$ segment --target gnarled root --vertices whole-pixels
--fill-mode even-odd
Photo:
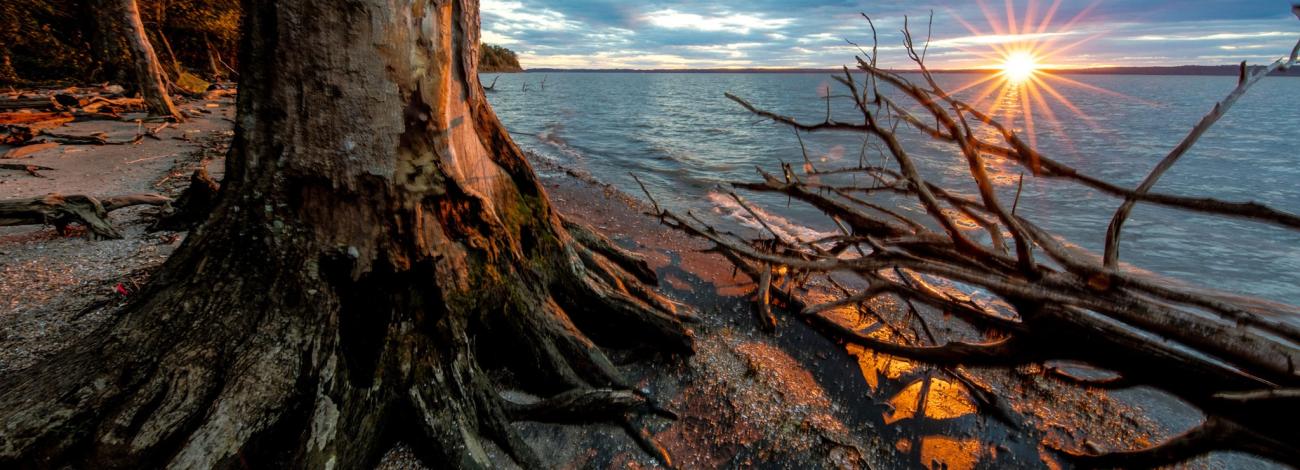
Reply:
[[[623,426],[637,444],[667,465],[671,459],[637,422],[645,415],[676,416],[633,388],[583,329],[621,332],[657,349],[680,352],[692,349],[692,336],[664,298],[643,296],[650,291],[611,261],[570,241],[569,275],[548,286],[525,283],[512,273],[474,304],[439,289],[449,281],[434,260],[399,267],[383,264],[357,276],[346,263],[287,255],[271,256],[253,246],[240,253],[215,249],[207,236],[182,246],[160,278],[111,324],[49,361],[0,381],[0,466],[26,468],[71,466],[209,468],[277,467],[354,468],[372,465],[397,438],[409,439],[430,463],[467,467],[491,467],[489,446],[496,445],[522,467],[535,468],[546,465],[514,429],[514,420],[568,423],[606,421]],[[503,365],[517,376],[532,374],[539,380],[520,383],[544,398],[531,404],[506,400],[486,367]],[[278,269],[252,269],[250,263],[274,263]],[[583,328],[570,318],[570,312],[581,313]],[[317,273],[301,267],[317,264]]]
[[[573,238],[585,247],[603,256],[634,275],[643,282],[650,285],[658,285],[658,280],[657,276],[646,260],[640,255],[622,248],[601,234],[583,225],[562,217],[563,226]]]

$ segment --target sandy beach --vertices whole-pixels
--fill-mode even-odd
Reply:
[[[1069,447],[1116,448],[1160,441],[1197,418],[1151,420],[1163,402],[1140,389],[1118,395],[1072,389],[1044,379],[1031,366],[1013,370],[952,370],[924,366],[832,342],[788,312],[778,311],[778,333],[770,336],[757,329],[751,304],[754,284],[719,255],[704,253],[710,245],[659,224],[640,200],[579,173],[535,161],[552,199],[564,215],[594,227],[618,243],[648,257],[661,280],[661,291],[698,309],[696,354],[688,358],[665,357],[634,350],[610,350],[623,371],[680,419],[642,418],[640,424],[650,429],[682,468],[750,467],[795,468],[888,468],[941,465],[952,470],[994,465],[1039,466],[1051,461],[1039,444],[1044,439]],[[184,240],[184,233],[145,231],[159,209],[143,206],[112,212],[110,221],[126,235],[122,240],[89,241],[80,230],[62,236],[49,226],[0,227],[0,380],[60,351],[65,346],[115,320],[114,314]],[[52,168],[35,176],[23,171],[0,170],[0,200],[54,193],[104,196],[155,191],[175,198],[188,182],[188,175],[203,165],[219,180],[233,124],[233,96],[181,105],[196,117],[133,145],[51,145],[12,161]],[[615,425],[568,426],[521,423],[526,437],[546,462],[558,468],[636,468],[656,465]],[[102,131],[115,140],[137,134],[140,123],[94,121],[67,125],[60,132],[88,134]],[[383,458],[380,468],[419,468],[413,449],[400,444]],[[987,409],[973,398],[971,385],[998,392],[1001,411]],[[928,323],[947,332],[950,324],[941,312],[927,312]],[[874,310],[882,316],[906,315],[901,305],[880,304]],[[813,286],[797,294],[813,297],[828,286]],[[1107,442],[1083,441],[1081,436],[1106,436]],[[868,320],[844,317],[848,325]],[[499,462],[510,461],[496,449]],[[915,330],[895,333],[915,337]]]

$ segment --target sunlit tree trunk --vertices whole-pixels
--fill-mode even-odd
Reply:
[[[109,70],[124,70],[131,83],[140,93],[150,114],[181,120],[181,116],[173,104],[167,90],[167,83],[157,56],[146,35],[135,0],[93,0],[98,27],[97,39],[101,60]]]
[[[486,103],[475,73],[479,25],[477,0],[355,1],[328,5],[305,0],[248,1],[236,133],[218,206],[128,307],[88,339],[42,364],[0,380],[0,466],[241,468],[252,467],[366,468],[400,435],[428,459],[453,466],[487,466],[485,447],[492,442],[525,467],[542,465],[509,425],[512,418],[618,419],[646,406],[590,339],[641,342],[664,350],[690,351],[691,337],[677,306],[645,289],[631,273],[651,277],[643,262],[585,229],[561,221],[522,155]],[[485,368],[509,367],[522,388],[555,401],[523,408],[502,399]]]

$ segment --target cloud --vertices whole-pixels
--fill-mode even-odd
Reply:
[[[870,45],[873,33],[860,12],[870,13],[880,45],[880,63],[886,66],[910,66],[901,46],[903,18],[907,14],[918,44],[926,37],[928,12],[935,11],[928,58],[932,67],[986,67],[1002,48],[1033,46],[1058,66],[1220,64],[1285,54],[1300,35],[1300,24],[1289,10],[1289,2],[1268,0],[1010,0],[760,0],[704,2],[692,0],[481,0],[483,41],[508,46],[519,52],[525,67],[606,68],[835,67],[850,62],[859,51],[846,41]],[[1231,58],[1233,53],[1248,53],[1255,57]],[[1006,4],[1015,5],[1009,20]]]
[[[554,10],[544,9],[526,8],[522,2],[514,1],[488,1],[482,3],[480,7],[481,14],[493,19],[493,31],[556,31],[578,29],[582,24],[570,20],[562,13]]]
[[[1272,32],[1249,33],[1231,33],[1227,32],[1208,34],[1173,36],[1151,35],[1146,35],[1130,38],[1139,41],[1218,41],[1248,39],[1268,37],[1284,37],[1293,36],[1296,34],[1278,31],[1270,31]]]
[[[741,34],[748,34],[753,30],[777,30],[790,24],[794,20],[782,18],[771,19],[751,14],[734,13],[706,16],[699,14],[682,12],[672,9],[666,9],[649,13],[641,18],[651,26],[669,29],[688,29],[700,31],[734,31]]]
[[[940,48],[1023,43],[1045,42],[1078,35],[1078,32],[1053,32],[1051,33],[1016,34],[975,35],[935,40],[930,43],[931,47]]]

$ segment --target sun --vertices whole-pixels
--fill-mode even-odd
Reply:
[[[964,96],[967,103],[1013,128],[1021,127],[1031,147],[1037,147],[1036,128],[1044,120],[1035,118],[1036,112],[1059,134],[1064,134],[1064,129],[1054,110],[1063,108],[1071,112],[1087,125],[1100,129],[1095,121],[1057,88],[1066,87],[1085,89],[1126,100],[1141,101],[1136,98],[1075,80],[1058,73],[1066,62],[1078,59],[1078,55],[1070,53],[1073,49],[1105,35],[1108,30],[1101,30],[1090,33],[1074,28],[1103,0],[1091,0],[1091,4],[1060,25],[1054,20],[1065,0],[1006,0],[1005,17],[991,7],[992,0],[974,0],[989,25],[985,28],[978,27],[952,11],[953,17],[970,32],[973,39],[957,49],[970,55],[981,64],[980,70],[991,72],[970,75],[976,78],[946,92],[950,95]],[[969,96],[959,95],[967,90],[972,90]],[[1015,8],[1017,3],[1022,4],[1023,10]],[[1066,137],[1065,143],[1072,146]]]
[[[1028,52],[1022,51],[1007,53],[1003,61],[1002,68],[1002,75],[1009,81],[1013,83],[1022,83],[1029,80],[1034,76],[1038,69],[1039,65],[1034,56]]]

